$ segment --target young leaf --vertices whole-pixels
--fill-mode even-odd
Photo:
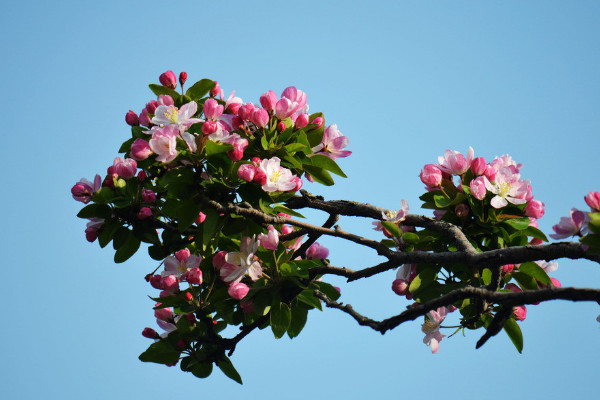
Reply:
[[[233,365],[228,357],[224,356],[224,358],[216,362],[217,365],[226,376],[240,384],[243,384],[241,377]]]
[[[189,96],[193,100],[198,100],[205,96],[210,90],[214,89],[215,85],[215,82],[209,79],[202,79],[190,87],[186,92],[186,96]]]
[[[288,305],[279,301],[278,297],[276,297],[272,305],[270,315],[270,322],[273,333],[275,338],[278,339],[282,337],[290,326],[291,318],[291,313],[290,309]]]
[[[504,330],[507,334],[516,348],[519,353],[522,353],[523,345],[523,339],[522,332],[517,322],[511,317],[506,320],[504,324]]]
[[[525,262],[520,265],[519,270],[520,272],[525,274],[535,279],[545,285],[550,285],[551,281],[544,269],[537,264],[533,262]]]
[[[398,238],[402,236],[403,235],[403,231],[401,230],[399,226],[392,222],[386,221],[381,221],[381,225],[390,233],[394,236]]]
[[[331,186],[335,183],[329,172],[319,167],[311,165],[304,164],[303,167],[308,173],[312,176],[315,181],[320,183],[326,186]]]
[[[312,156],[311,155],[310,159],[313,165],[320,167],[342,177],[346,178],[347,177],[335,161],[328,157],[320,154],[316,154]]]

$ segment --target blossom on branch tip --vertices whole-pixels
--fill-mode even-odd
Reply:
[[[527,192],[527,187],[530,181],[519,179],[519,174],[507,168],[501,168],[495,175],[495,179],[493,183],[489,181],[487,177],[484,177],[484,181],[486,189],[496,195],[491,200],[492,207],[497,208],[505,207],[509,203],[517,205],[526,203],[525,196]]]
[[[92,199],[93,194],[101,188],[102,184],[102,178],[97,173],[93,182],[83,178],[78,182],[71,188],[71,192],[74,199],[81,202],[85,204],[89,203]]]
[[[184,132],[193,124],[201,122],[200,118],[192,118],[197,111],[197,103],[193,101],[183,105],[180,109],[179,109],[173,105],[160,105],[156,108],[155,115],[152,119],[152,123],[161,126],[167,126],[172,125],[177,126],[180,132]]]
[[[438,166],[442,171],[447,173],[451,175],[462,175],[469,169],[474,153],[473,149],[470,146],[466,158],[459,152],[450,150],[446,150],[444,156],[438,156]]]
[[[262,189],[267,192],[276,192],[278,191],[283,192],[292,190],[297,186],[297,182],[293,178],[295,177],[290,170],[280,166],[280,160],[277,156],[272,158],[263,160],[260,165],[256,170],[254,179],[257,179],[259,171],[263,172],[266,178],[265,182],[262,186]]]
[[[431,347],[432,353],[437,353],[439,349],[439,343],[446,335],[441,334],[439,330],[441,323],[445,318],[447,312],[445,307],[441,307],[434,311],[429,311],[426,316],[426,321],[422,325],[422,331],[425,335],[423,341],[426,345]]]
[[[309,259],[325,259],[329,256],[329,252],[328,248],[325,247],[316,242],[310,246],[307,250],[306,253],[306,257]]]
[[[343,150],[349,143],[349,139],[341,134],[341,133],[338,129],[336,124],[332,124],[325,129],[321,143],[311,149],[313,153],[322,154],[334,160],[338,158],[346,157],[351,155],[352,151]]]
[[[171,89],[175,89],[177,86],[177,78],[174,72],[170,70],[168,70],[159,76],[159,80],[162,85]]]
[[[159,156],[155,160],[165,163],[169,163],[177,157],[177,151],[176,147],[177,143],[177,139],[179,131],[176,125],[168,125],[164,127],[155,129],[152,134],[152,137],[149,142],[150,149]]]
[[[233,298],[237,300],[241,300],[247,295],[249,291],[249,287],[246,284],[239,282],[230,285],[228,290],[228,294]]]
[[[262,234],[264,233],[259,234],[257,238],[261,246],[266,249],[273,250],[277,250],[279,242],[279,233],[272,225],[268,225],[268,234]]]
[[[587,224],[589,221],[589,217],[588,213],[572,208],[569,217],[561,217],[560,222],[552,227],[555,233],[550,235],[550,237],[557,240],[577,235],[584,235],[587,231]]]
[[[584,198],[589,207],[595,212],[600,212],[600,192],[594,191],[590,191]]]

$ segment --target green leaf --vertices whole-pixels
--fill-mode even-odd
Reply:
[[[149,87],[153,92],[156,96],[163,95],[168,95],[172,97],[175,102],[180,96],[179,93],[178,93],[172,89],[166,87],[161,85],[155,84],[150,84]]]
[[[528,236],[542,240],[548,243],[548,239],[544,233],[537,228],[536,228],[532,226],[528,226],[527,228],[523,230],[523,234],[524,233]]]
[[[301,150],[306,149],[306,147],[304,144],[300,143],[292,143],[285,146],[284,147],[284,148],[288,153],[293,154]]]
[[[303,166],[304,170],[310,174],[316,182],[320,183],[326,186],[331,186],[335,183],[329,172],[319,167],[311,165],[304,164]]]
[[[290,263],[285,263],[280,266],[280,272],[282,276],[295,276],[299,277],[308,278],[309,276],[308,270],[302,268],[298,265],[292,262],[288,262]]]
[[[134,235],[132,231],[127,231],[129,232],[125,241],[122,246],[119,247],[116,252],[114,258],[115,263],[121,263],[129,259],[132,255],[136,253],[140,246],[140,240]]]
[[[600,234],[600,212],[593,212],[595,213],[588,213],[590,220],[588,224],[588,228],[591,230],[590,231],[596,234]]]
[[[488,285],[491,283],[492,273],[490,269],[486,268],[485,268],[482,273],[482,278],[484,285]]]
[[[518,282],[522,289],[527,290],[538,290],[539,288],[537,281],[532,277],[527,274],[524,273],[519,271],[520,272],[514,272],[510,275]]]
[[[277,204],[272,207],[275,211],[284,213],[293,216],[301,218],[305,218],[303,215],[291,209],[280,204]]]
[[[328,283],[320,281],[314,281],[310,286],[309,288],[311,289],[315,288],[320,291],[333,301],[337,300],[341,295],[339,291],[332,285]]]
[[[205,96],[210,90],[214,89],[215,85],[215,82],[209,79],[202,79],[191,86],[186,92],[186,96],[189,96],[193,100],[198,100]]]
[[[211,375],[213,368],[213,363],[209,362],[207,363],[201,363],[194,366],[191,371],[193,375],[199,378],[205,378]]]
[[[215,209],[206,209],[204,212],[206,216],[205,221],[201,224],[202,232],[202,241],[204,248],[208,245],[215,234],[216,233],[219,220],[219,216]]]
[[[313,165],[320,167],[342,177],[346,178],[347,177],[335,161],[328,157],[320,154],[316,154],[309,157]]]
[[[263,135],[260,140],[261,140],[261,145],[264,151],[269,149],[269,143],[265,135]]]
[[[297,337],[304,327],[307,321],[308,309],[305,308],[299,305],[295,305],[297,306],[292,307],[291,314],[291,322],[289,327],[287,331],[288,336],[291,338]]]
[[[466,198],[466,196],[462,193],[457,193],[455,197],[453,198],[449,198],[444,195],[434,195],[433,200],[437,208],[444,208],[462,203]]]
[[[419,235],[415,233],[409,232],[403,232],[402,237],[403,240],[407,243],[416,243],[420,241],[421,239]]]
[[[595,254],[600,252],[600,234],[589,234],[579,239],[581,243],[586,245],[590,247],[587,251],[588,254]]]
[[[289,306],[286,304],[281,302],[277,296],[273,302],[270,313],[270,322],[273,333],[275,338],[278,339],[282,337],[290,326],[291,318],[291,312]]]
[[[321,302],[318,298],[316,298],[311,290],[303,290],[297,297],[298,301],[302,302],[310,306],[318,309],[322,311],[322,307]]]
[[[519,267],[519,271],[535,279],[545,285],[550,285],[551,281],[544,269],[534,262],[524,262]]]
[[[240,384],[243,384],[241,377],[237,371],[228,357],[224,356],[224,358],[216,362],[217,365],[226,376]]]
[[[511,317],[506,320],[504,324],[504,330],[507,334],[516,348],[519,353],[522,353],[523,345],[523,337],[522,332],[518,324],[515,319]]]
[[[503,221],[503,223],[512,227],[515,229],[520,230],[524,230],[528,228],[531,222],[526,216],[525,218],[518,218],[510,219]]]
[[[178,221],[178,228],[180,232],[182,232],[193,224],[198,217],[203,205],[194,198],[190,198],[179,203],[176,213]]]
[[[117,218],[111,219],[105,221],[102,226],[99,232],[98,240],[101,248],[104,248],[112,239],[118,229],[122,227],[121,223]]]
[[[204,150],[206,155],[209,156],[230,151],[233,149],[233,146],[229,144],[223,143],[217,143],[210,140],[208,140],[205,145]]]
[[[147,350],[140,355],[139,359],[144,362],[151,362],[163,364],[173,364],[177,362],[180,355],[180,351],[174,348],[167,340],[161,340],[150,345]]]
[[[80,210],[76,217],[83,218],[110,218],[112,214],[112,208],[105,204],[89,204]]]
[[[432,284],[436,279],[436,272],[431,268],[426,268],[419,272],[416,276],[411,283],[409,287],[409,291],[414,294]]]
[[[391,234],[396,237],[402,237],[403,232],[399,226],[394,223],[387,221],[381,221],[381,225]]]
[[[124,142],[123,142],[118,151],[120,153],[127,153],[131,150],[131,146],[135,139],[136,138],[131,138]]]

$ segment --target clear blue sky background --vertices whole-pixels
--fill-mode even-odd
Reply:
[[[573,207],[586,208],[583,197],[589,190],[599,190],[600,108],[600,4],[593,1],[469,1],[293,2],[229,1],[132,2],[38,1],[3,2],[0,18],[0,41],[3,121],[1,155],[6,171],[0,175],[2,222],[0,241],[3,257],[3,321],[0,336],[0,397],[7,399],[72,399],[257,398],[267,399],[460,398],[588,398],[596,395],[600,330],[598,304],[554,302],[531,308],[522,324],[526,346],[520,356],[503,333],[478,350],[473,349],[480,332],[444,339],[436,356],[422,342],[419,322],[409,323],[382,337],[337,311],[313,312],[301,337],[276,341],[268,331],[254,333],[238,347],[233,359],[246,384],[240,387],[217,371],[208,380],[199,380],[174,368],[141,363],[136,358],[150,342],[141,336],[142,328],[155,324],[148,294],[155,294],[142,277],[156,266],[143,251],[121,266],[112,263],[113,254],[85,241],[85,221],[75,218],[81,204],[72,200],[69,189],[78,179],[104,173],[129,133],[123,117],[130,108],[137,112],[153,97],[147,88],[164,70],[188,71],[191,82],[206,77],[218,80],[227,94],[233,89],[246,101],[257,102],[261,93],[294,85],[306,92],[311,111],[322,111],[350,140],[353,156],[340,162],[350,178],[327,190],[308,184],[308,189],[332,199],[347,198],[397,209],[403,197],[409,201],[412,212],[420,212],[418,197],[424,189],[417,175],[424,164],[431,163],[448,148],[465,152],[469,146],[488,159],[508,153],[524,165],[522,176],[531,180],[536,198],[548,204],[540,226],[545,232]],[[401,312],[408,303],[390,290],[394,272],[369,281],[346,284],[340,278],[330,280],[342,288],[342,300],[378,319]],[[600,265],[562,260],[555,275],[566,286],[600,286]],[[322,240],[331,250],[331,263],[356,269],[376,264],[379,258],[335,240]],[[342,228],[375,237],[368,220],[343,221]]]

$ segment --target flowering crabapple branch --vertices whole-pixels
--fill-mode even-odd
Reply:
[[[573,209],[554,226],[553,240],[577,236],[580,242],[543,243],[549,240],[536,224],[544,213],[544,203],[534,198],[530,181],[521,178],[521,166],[506,154],[489,162],[469,148],[466,156],[450,149],[422,169],[419,177],[425,185],[421,208],[433,210],[433,217],[410,214],[405,199],[397,211],[346,200],[328,200],[300,190],[306,180],[331,187],[335,177],[347,178],[337,161],[351,155],[348,138],[333,124],[326,125],[323,112],[309,113],[306,93],[291,85],[278,96],[272,89],[262,94],[257,103],[245,102],[233,91],[226,97],[218,82],[204,78],[183,90],[189,74],[168,71],[160,75],[158,84],[148,85],[154,95],[138,114],[131,110],[124,116],[131,132],[104,176],[96,175],[93,180],[81,179],[71,188],[72,197],[85,205],[77,215],[87,220],[85,238],[104,247],[112,243],[115,263],[125,262],[144,245],[151,260],[145,278],[156,292],[153,309],[159,331],[147,326],[141,334],[152,341],[139,360],[179,367],[199,378],[208,378],[215,366],[239,384],[243,381],[229,359],[240,342],[252,332],[269,327],[275,338],[299,336],[311,310],[326,306],[344,311],[360,323],[382,333],[422,316],[423,341],[435,354],[447,328],[445,318],[456,318],[463,329],[486,329],[477,347],[503,329],[520,353],[524,345],[519,323],[526,319],[527,305],[555,299],[579,301],[600,300],[599,289],[564,288],[550,274],[558,268],[558,258],[585,259],[600,263],[600,192],[590,192],[585,198],[591,212]],[[379,322],[357,313],[351,305],[338,302],[342,290],[324,281],[328,275],[344,276],[348,282],[367,278],[395,269],[392,290],[407,304],[404,312]],[[341,239],[350,247],[358,245],[372,249],[386,260],[374,266],[336,267],[331,262],[337,255],[317,242],[323,235]],[[337,224],[340,216],[370,218],[380,240],[344,230]],[[307,208],[327,213],[320,223],[308,223],[298,211]],[[225,338],[226,327],[239,326],[239,333]]]

